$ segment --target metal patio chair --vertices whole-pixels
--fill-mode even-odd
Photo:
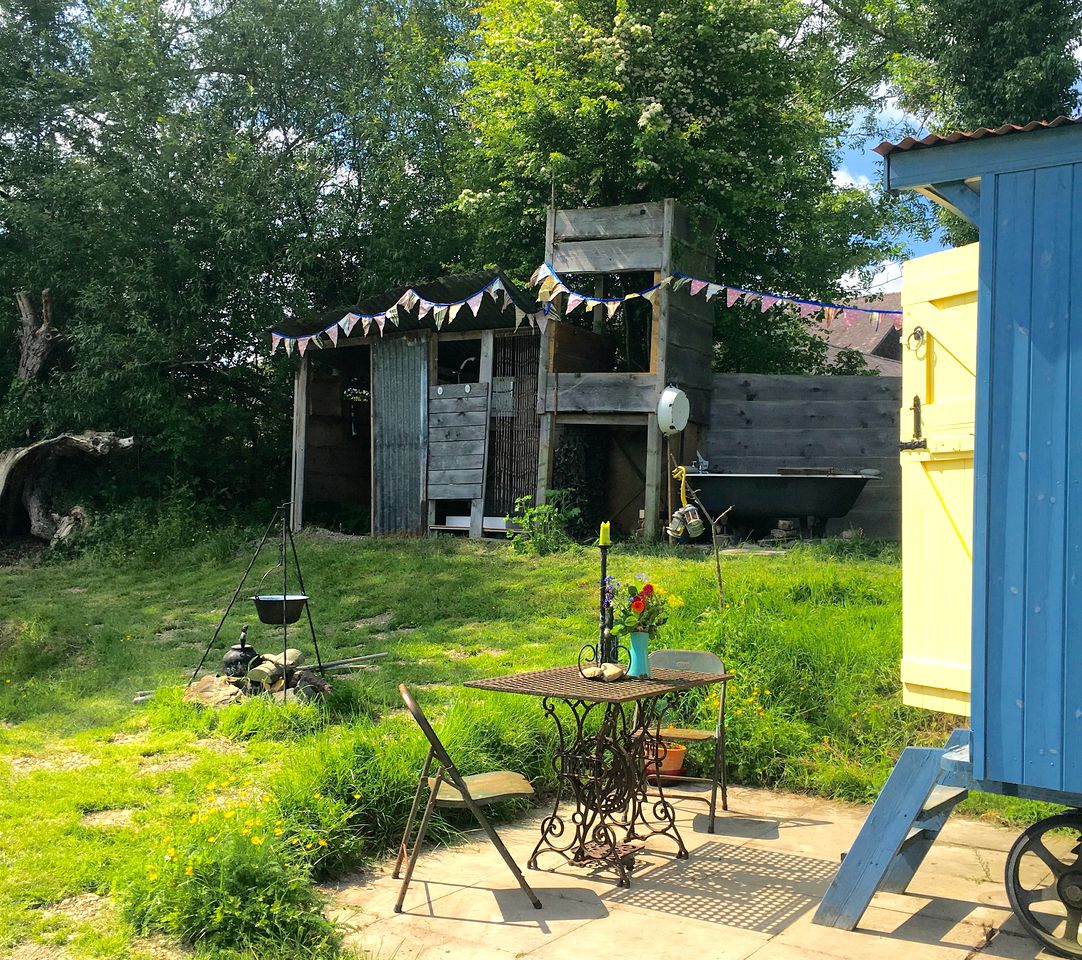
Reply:
[[[414,843],[409,853],[401,889],[394,910],[400,913],[434,808],[469,809],[512,872],[519,885],[536,909],[541,909],[542,905],[481,808],[502,800],[531,797],[534,793],[532,786],[521,774],[503,771],[464,776],[458,771],[434,730],[405,685],[401,683],[399,690],[401,697],[431,746],[422,770],[392,876],[397,880],[407,855],[409,840],[425,787],[429,793]]]
[[[720,683],[718,718],[714,730],[674,727],[662,727],[659,732],[660,739],[686,743],[713,742],[714,750],[712,774],[711,778],[675,776],[665,775],[666,780],[693,782],[710,782],[712,786],[709,802],[710,815],[709,832],[714,834],[717,794],[720,785],[723,812],[728,810],[726,769],[724,716],[727,681],[723,679]],[[695,672],[726,674],[724,662],[714,654],[705,650],[655,650],[649,654],[650,668],[665,668]]]

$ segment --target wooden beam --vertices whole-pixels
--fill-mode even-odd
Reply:
[[[656,411],[647,416],[647,443],[645,471],[645,498],[644,537],[648,542],[658,538],[661,501],[662,479],[662,436],[658,427]]]
[[[978,225],[980,210],[980,195],[963,181],[959,180],[942,183],[938,183],[931,187],[918,187],[917,191],[931,200],[974,225]]]
[[[648,413],[656,410],[660,379],[653,374],[607,373],[561,373],[551,375],[555,382],[554,396],[550,396],[545,412],[626,413]]]
[[[485,480],[488,464],[488,433],[491,409],[491,392],[490,387],[493,374],[494,348],[494,336],[492,330],[484,330],[481,335],[481,352],[479,368],[479,384],[484,384],[486,395],[486,416],[483,432],[484,444],[482,454],[482,465],[480,473],[479,493],[471,505],[470,538],[480,538],[483,534],[483,520],[485,497]]]
[[[308,385],[309,375],[308,358],[302,356],[294,378],[293,426],[292,437],[291,506],[290,524],[293,531],[299,531],[303,524],[304,475],[308,406]]]
[[[545,502],[551,479],[552,456],[555,433],[554,415],[547,412],[547,399],[554,346],[554,327],[549,323],[541,334],[539,349],[537,411],[539,416],[538,467],[535,504],[540,505]],[[547,209],[546,229],[545,260],[551,264],[553,255],[556,211],[552,206]]]

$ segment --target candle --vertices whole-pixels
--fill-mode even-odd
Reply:
[[[610,522],[606,521],[601,523],[600,528],[599,538],[598,542],[599,546],[608,546],[611,544],[610,533]]]

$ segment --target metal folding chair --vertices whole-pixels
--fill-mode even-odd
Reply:
[[[466,776],[460,774],[437,735],[404,684],[398,689],[405,704],[431,746],[422,770],[393,873],[393,878],[398,879],[409,845],[409,841],[425,787],[430,792],[422,814],[415,842],[410,850],[401,889],[394,910],[400,913],[433,812],[436,807],[469,809],[513,874],[519,885],[536,909],[541,909],[542,905],[481,809],[501,800],[532,797],[535,792],[527,779],[518,773],[503,771]]]
[[[713,741],[714,747],[712,778],[673,776],[666,774],[665,779],[669,780],[691,782],[710,782],[712,786],[709,803],[710,815],[709,832],[714,834],[718,788],[720,784],[723,811],[728,811],[727,790],[724,717],[727,681],[723,680],[720,684],[718,717],[714,731],[691,728],[665,727],[659,730],[659,739],[689,743]],[[717,655],[706,651],[682,650],[655,650],[648,655],[651,668],[665,668],[697,672],[725,674],[724,663]]]

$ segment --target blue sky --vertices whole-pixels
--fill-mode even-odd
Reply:
[[[883,159],[873,151],[880,141],[880,137],[870,137],[857,144],[841,152],[835,172],[836,182],[861,186],[881,183],[883,174]],[[873,280],[871,292],[887,292],[901,290],[901,262],[886,262]],[[908,239],[912,258],[941,250],[945,247],[936,236],[927,241],[909,234]],[[899,129],[907,118],[899,113]]]

